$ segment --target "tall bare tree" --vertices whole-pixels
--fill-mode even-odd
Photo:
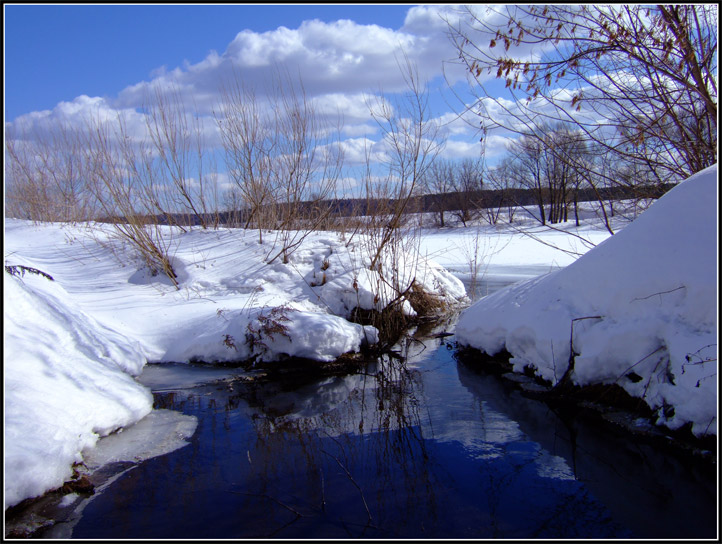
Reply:
[[[431,205],[432,211],[437,214],[438,220],[437,222],[440,227],[445,227],[445,213],[447,210],[447,198],[449,193],[454,189],[455,183],[454,176],[455,174],[452,161],[442,159],[438,159],[433,162],[424,179],[425,185],[425,190],[430,196],[432,200]]]
[[[615,154],[618,161],[643,165],[654,173],[659,182],[679,181],[717,161],[717,35],[718,9],[715,4],[691,5],[510,5],[498,7],[466,7],[456,21],[449,21],[450,37],[457,50],[459,61],[466,69],[479,98],[471,107],[480,114],[483,127],[487,131],[498,127],[522,134],[536,133],[541,123],[559,120],[575,124],[587,139]],[[503,80],[513,100],[490,98],[484,83],[489,78]]]
[[[507,144],[509,155],[500,165],[500,169],[515,185],[529,190],[533,195],[538,213],[537,219],[543,226],[548,222],[545,207],[545,183],[542,165],[543,151],[543,143],[535,137],[526,135]]]
[[[537,218],[543,225],[567,222],[572,205],[575,216],[575,221],[579,224],[578,205],[578,194],[582,187],[596,188],[595,178],[590,174],[594,169],[591,163],[591,155],[583,134],[566,125],[543,126],[539,132],[526,135],[508,144],[509,156],[494,175],[497,179],[501,172],[513,179],[517,185],[531,190],[539,214]]]
[[[454,213],[464,226],[475,217],[476,212],[483,204],[483,197],[481,192],[484,184],[482,170],[483,166],[481,158],[473,159],[465,158],[455,164],[454,168],[455,172],[453,191],[453,203]]]

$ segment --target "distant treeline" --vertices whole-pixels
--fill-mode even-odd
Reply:
[[[411,198],[405,213],[428,213],[449,212],[458,210],[460,201],[467,207],[473,209],[499,208],[513,206],[530,206],[537,205],[539,196],[537,190],[518,188],[508,188],[420,195]],[[300,215],[310,217],[315,214],[326,213],[333,217],[352,217],[376,215],[379,210],[389,209],[394,200],[358,199],[335,199],[318,202],[306,202],[296,205],[301,207]],[[595,189],[583,188],[576,191],[576,202],[613,201],[636,199],[657,199],[676,185],[674,183],[650,186],[620,186]],[[205,214],[207,223],[211,224],[215,222],[224,225],[236,225],[245,223],[248,214],[247,210],[220,211],[213,214]],[[196,226],[202,224],[199,217],[187,214],[155,215],[149,222],[165,225],[171,222],[177,225]],[[117,218],[100,220],[107,222],[116,222]]]
[[[529,206],[538,204],[538,192],[532,189],[512,188],[493,190],[482,190],[462,192],[453,192],[441,194],[431,194],[415,197],[416,206],[410,206],[411,211],[434,212],[459,210],[459,202],[465,202],[474,209],[498,208],[512,206]],[[576,191],[576,202],[582,202],[638,199],[644,199],[649,198],[656,199],[672,188],[674,184],[630,187],[622,186],[597,189],[585,188]],[[551,203],[547,194],[545,204]],[[569,197],[573,198],[574,191],[570,191]]]

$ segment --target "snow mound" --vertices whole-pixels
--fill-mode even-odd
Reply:
[[[72,477],[72,465],[83,460],[81,452],[95,444],[99,437],[140,420],[152,410],[152,397],[149,391],[134,380],[130,374],[139,374],[146,360],[132,343],[103,326],[75,306],[66,292],[55,282],[27,272],[22,278],[5,275],[4,289],[5,375],[5,508],[60,486]]]
[[[216,314],[196,320],[186,329],[178,329],[169,337],[168,348],[159,362],[185,362],[195,360],[206,362],[226,362],[252,360],[269,362],[287,357],[296,357],[329,362],[346,353],[356,351],[364,344],[372,344],[378,342],[378,331],[372,327],[355,324],[337,316],[317,312],[301,311],[289,306],[277,306],[272,308],[256,308],[249,310]]]
[[[413,283],[426,293],[439,297],[448,304],[455,305],[468,301],[465,288],[462,281],[445,269],[432,261],[410,262],[409,255],[402,255],[407,259],[399,258],[392,262],[389,258],[382,263],[382,273],[362,267],[336,274],[326,274],[325,282],[319,289],[321,300],[327,301],[327,306],[334,314],[349,317],[355,308],[380,311],[386,307]],[[407,299],[402,308],[407,315],[414,315],[414,311]]]
[[[713,166],[687,179],[656,202],[635,221],[563,269],[506,288],[478,301],[461,315],[456,332],[458,341],[493,355],[506,348],[517,373],[530,366],[537,375],[556,385],[568,369],[572,346],[575,354],[570,376],[575,385],[619,384],[631,395],[645,400],[658,414],[657,422],[674,429],[690,424],[695,435],[717,434],[717,209],[717,166]]]

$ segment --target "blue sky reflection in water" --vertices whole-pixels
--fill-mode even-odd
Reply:
[[[392,359],[363,374],[322,379],[294,388],[277,383],[225,382],[157,395],[157,405],[197,416],[200,423],[190,445],[171,454],[142,463],[89,503],[72,536],[76,538],[601,538],[695,536],[684,531],[714,531],[714,504],[714,487],[699,483],[671,460],[639,448],[636,456],[628,454],[630,448],[594,431],[597,442],[609,444],[609,451],[601,451],[598,444],[572,442],[570,428],[544,405],[521,397],[493,377],[480,375],[455,359],[450,345],[426,339],[427,350],[407,365]],[[673,485],[680,493],[661,501],[660,496]],[[696,520],[685,519],[680,510],[689,508]],[[576,428],[577,438],[589,434]],[[659,463],[668,468],[660,474]],[[604,462],[612,457],[620,463]]]

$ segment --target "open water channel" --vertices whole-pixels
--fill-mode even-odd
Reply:
[[[64,498],[66,520],[34,536],[92,539],[142,539],[297,538],[320,539],[372,538],[439,539],[715,538],[717,534],[717,468],[655,447],[582,417],[556,412],[545,403],[525,397],[508,381],[485,372],[476,361],[458,355],[452,336],[438,334],[453,331],[452,321],[405,339],[399,358],[386,356],[353,372],[325,375],[298,373],[271,375],[234,368],[197,365],[148,365],[140,379],[153,389],[158,413],[180,412],[196,424],[184,447],[142,462],[127,462],[106,466],[105,481],[91,497]]]
[[[405,359],[385,357],[352,374],[322,377],[271,379],[234,369],[184,365],[149,365],[140,379],[155,388],[156,407],[197,417],[197,427],[187,446],[135,465],[119,466],[117,480],[85,501],[71,523],[59,524],[44,535],[91,539],[286,538],[515,538],[715,538],[717,515],[715,471],[580,419],[560,416],[543,403],[523,396],[506,382],[457,357],[452,337],[410,339]]]

